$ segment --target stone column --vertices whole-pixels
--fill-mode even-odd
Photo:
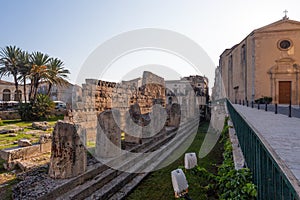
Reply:
[[[154,136],[160,133],[165,130],[165,126],[167,118],[167,114],[165,108],[164,109],[161,105],[155,104],[154,106],[153,104],[152,110],[150,113],[150,122],[147,126],[143,126],[143,130],[142,135],[143,137],[142,142],[152,138]]]
[[[121,154],[121,130],[119,126],[120,124],[120,112],[117,110],[108,110],[99,114],[97,118],[98,120],[97,129],[96,144],[95,155],[99,160],[107,158],[115,157]]]
[[[181,117],[181,113],[180,106],[179,104],[173,103],[170,110],[170,114],[169,121],[168,125],[171,126],[177,127],[178,128],[180,124]]]
[[[141,111],[139,106],[136,102],[135,104],[131,105],[129,111],[128,111],[124,114],[125,124],[124,129],[123,129],[125,132],[125,142],[140,144],[141,142],[142,132],[141,115]]]
[[[73,123],[62,121],[58,121],[55,126],[53,133],[53,137],[52,144],[50,164],[49,171],[49,176],[53,178],[61,179],[74,177],[79,175],[85,172],[87,164],[87,155],[85,147],[82,142],[81,138],[84,138],[84,133],[77,134],[77,131],[79,127]]]

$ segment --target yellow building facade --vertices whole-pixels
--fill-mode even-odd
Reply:
[[[291,101],[292,104],[300,104],[300,84],[299,80],[300,66],[300,22],[288,19],[285,15],[283,19],[253,31],[243,41],[229,49],[227,49],[221,54],[218,68],[222,77],[223,85],[226,95],[232,102],[247,101],[251,102],[264,96],[272,97],[272,103],[287,104]]]

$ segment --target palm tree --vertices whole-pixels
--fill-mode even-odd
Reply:
[[[49,85],[47,95],[50,96],[51,89],[53,85],[65,86],[69,83],[68,82],[66,79],[68,78],[68,74],[70,74],[69,70],[66,69],[65,70],[63,61],[57,58],[51,58],[48,65],[47,80]]]
[[[14,80],[17,96],[19,96],[18,80],[19,68],[18,64],[19,60],[18,61],[20,52],[21,54],[21,49],[15,46],[6,46],[6,47],[1,49],[0,54],[0,66],[3,66],[1,67],[0,68],[0,77],[4,76],[8,76],[12,75]],[[19,100],[20,101],[21,101],[20,97]]]
[[[31,81],[31,85],[30,90],[29,97],[31,101],[35,102],[38,89],[39,85],[41,80],[46,79],[47,79],[47,66],[50,60],[49,56],[46,54],[39,52],[33,52],[30,57],[30,61],[32,65],[29,77]]]
[[[26,94],[27,93],[26,88],[26,81],[28,78],[30,74],[31,70],[31,66],[32,66],[30,62],[30,55],[29,53],[25,51],[21,51],[21,53],[19,55],[19,64],[18,62],[19,68],[19,75],[18,80],[23,81],[24,98],[25,102],[26,103],[27,103],[27,99]]]

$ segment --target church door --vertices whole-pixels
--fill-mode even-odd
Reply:
[[[291,99],[291,81],[279,81],[279,104],[289,104]]]

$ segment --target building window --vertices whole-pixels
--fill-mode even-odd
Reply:
[[[11,99],[11,91],[8,89],[4,89],[3,92],[3,101],[10,101]]]
[[[17,90],[19,91],[19,93],[18,95],[16,90],[15,92],[14,99],[16,101],[20,101],[22,98],[22,91],[21,90]]]
[[[279,40],[277,45],[280,50],[289,50],[292,46],[292,41],[288,39],[283,39],[285,40]]]
[[[247,62],[246,47],[246,45],[244,44],[242,45],[241,54],[241,61],[243,66],[245,66]]]

